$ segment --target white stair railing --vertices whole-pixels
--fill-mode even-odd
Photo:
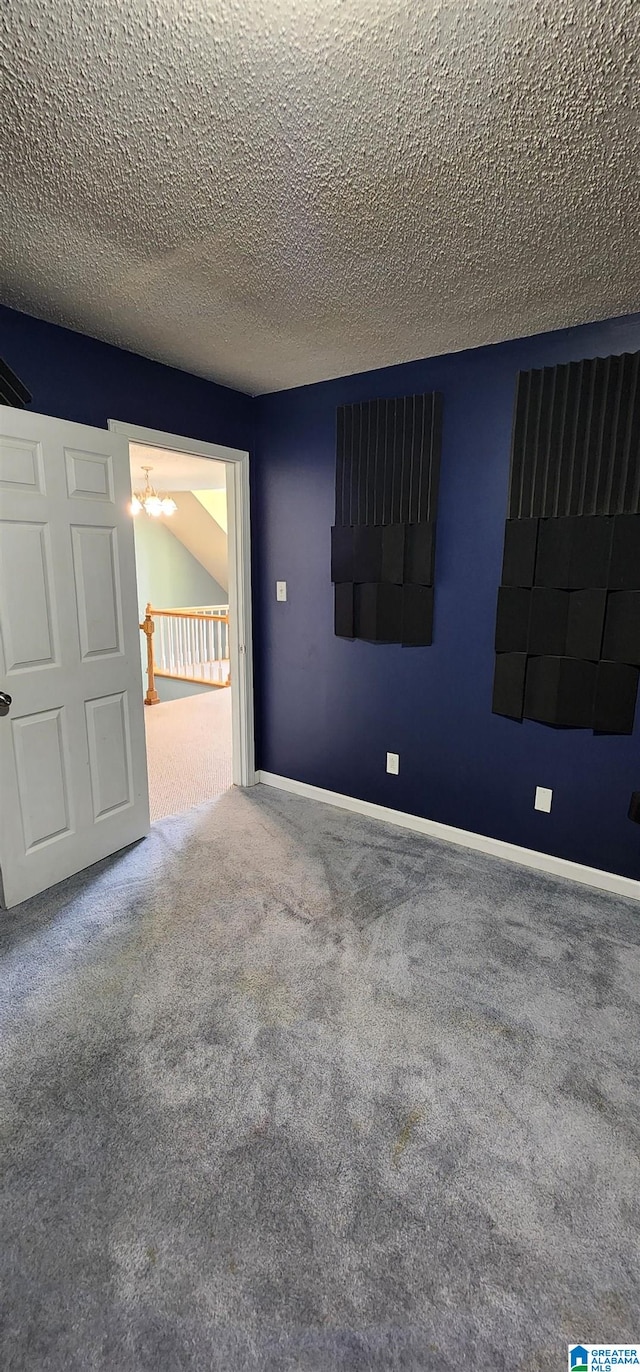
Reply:
[[[176,609],[159,609],[147,604],[145,621],[140,626],[147,636],[149,689],[145,698],[146,703],[156,703],[157,699],[153,678],[159,676],[171,677],[214,687],[230,686],[229,620],[228,605],[216,606],[181,607]]]

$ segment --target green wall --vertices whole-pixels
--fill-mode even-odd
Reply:
[[[174,608],[193,605],[227,604],[229,596],[174,535],[166,524],[141,513],[135,519],[134,528],[140,620],[149,601],[158,608]]]
[[[138,598],[139,622],[143,620],[147,603],[167,609],[196,605],[228,604],[228,595],[174,535],[166,524],[140,513],[135,519],[134,526]],[[156,687],[161,700],[172,699],[212,689],[165,678],[157,678]],[[146,641],[141,633],[141,654],[143,669],[143,684],[146,692]]]

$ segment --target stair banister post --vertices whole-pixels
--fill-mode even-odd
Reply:
[[[159,696],[155,688],[154,675],[153,635],[155,627],[152,615],[152,607],[149,602],[146,607],[145,620],[138,626],[145,633],[147,644],[147,668],[148,686],[144,701],[145,705],[151,705],[159,702]]]

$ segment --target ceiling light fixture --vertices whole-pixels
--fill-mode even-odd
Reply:
[[[149,479],[149,474],[154,468],[145,465],[142,469],[146,476],[146,483],[144,489],[133,494],[129,512],[135,517],[143,509],[148,516],[155,517],[164,515],[169,516],[175,512],[177,508],[175,501],[170,497],[160,497],[151,485]]]

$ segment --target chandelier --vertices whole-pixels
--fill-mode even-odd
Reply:
[[[149,479],[149,473],[154,469],[148,465],[142,468],[146,476],[146,483],[144,489],[133,494],[129,512],[135,517],[143,509],[148,516],[157,517],[162,515],[169,516],[176,511],[177,505],[171,497],[160,497],[151,485]]]

